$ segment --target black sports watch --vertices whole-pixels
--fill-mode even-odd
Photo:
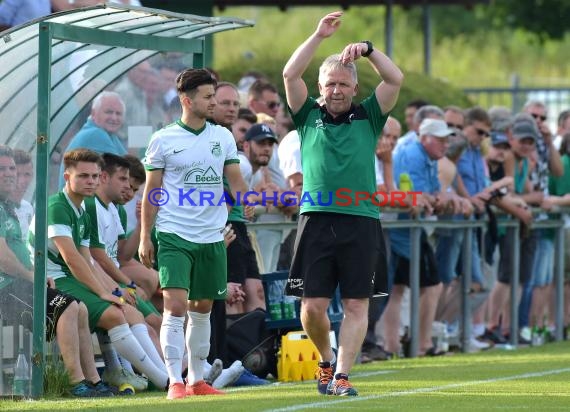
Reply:
[[[362,57],[368,57],[373,51],[374,50],[373,45],[370,41],[366,40],[360,42],[366,44],[368,48],[366,52],[361,54]]]

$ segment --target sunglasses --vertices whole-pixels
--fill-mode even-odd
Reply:
[[[483,137],[487,137],[489,136],[489,132],[485,130],[477,128],[475,128],[475,129],[479,136]]]
[[[537,120],[539,119],[543,122],[547,120],[547,116],[543,115],[533,114],[531,114],[532,117]]]
[[[272,110],[277,108],[281,106],[281,103],[279,102],[272,101],[270,102],[262,101],[268,108]]]
[[[458,130],[463,130],[463,125],[455,124],[451,123],[447,123],[447,126],[450,128],[454,128]]]

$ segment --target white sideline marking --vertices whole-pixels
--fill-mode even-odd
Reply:
[[[270,385],[261,385],[259,386],[248,386],[228,388],[224,388],[225,391],[230,392],[250,391],[266,389]],[[365,377],[378,375],[395,373],[397,371],[391,370],[383,370],[379,371],[363,372],[351,374],[351,376],[356,377]],[[271,386],[278,387],[289,386],[293,386],[299,384],[299,382],[276,382],[271,384]],[[316,383],[316,380],[306,380],[308,381],[303,381],[303,383]]]
[[[418,388],[405,391],[392,392],[379,395],[348,397],[320,402],[301,404],[283,408],[267,410],[270,412],[286,412],[312,408],[319,408],[342,403],[363,401],[372,399],[376,399],[412,395],[422,393],[436,392],[438,391],[475,385],[505,381],[523,379],[536,377],[540,377],[568,372],[570,372],[570,368],[565,368],[561,369],[557,369],[540,372],[522,374],[503,377],[471,381],[431,387]]]
[[[393,370],[382,370],[378,371],[362,372],[352,373],[351,376],[354,377],[365,377],[379,375],[395,373],[397,371]]]

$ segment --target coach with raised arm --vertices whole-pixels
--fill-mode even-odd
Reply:
[[[338,189],[349,189],[350,193],[363,192],[372,193],[376,191],[374,161],[373,155],[377,139],[397,99],[403,79],[403,73],[387,56],[375,48],[369,40],[348,44],[341,53],[327,57],[319,69],[318,88],[325,105],[320,106],[315,98],[309,97],[307,86],[301,78],[322,41],[335,33],[341,25],[342,12],[332,12],[321,19],[315,32],[297,48],[285,66],[283,74],[288,105],[301,140],[301,156],[303,160],[303,188],[314,200],[324,193],[336,193]],[[384,246],[378,208],[370,199],[362,201],[353,200],[341,207],[333,194],[331,205],[302,204],[294,255],[286,293],[302,298],[301,318],[304,329],[319,350],[318,391],[322,394],[345,396],[358,395],[347,378],[362,344],[367,328],[369,298],[373,294],[375,276],[386,276],[385,254],[380,252]],[[358,106],[352,102],[358,91],[358,85],[355,61],[362,57],[367,58],[382,79],[374,90]],[[340,290],[345,316],[340,329],[338,359],[332,350],[329,339],[330,324],[326,309],[338,285]]]

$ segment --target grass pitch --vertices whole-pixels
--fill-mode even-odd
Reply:
[[[359,396],[347,398],[317,395],[315,381],[229,389],[226,396],[204,397],[193,397],[178,401],[165,401],[165,394],[156,392],[138,394],[132,397],[119,397],[111,399],[92,399],[88,400],[62,399],[31,401],[0,401],[0,411],[63,410],[141,412],[184,411],[232,412],[243,411],[278,411],[289,412],[311,410],[344,411],[348,410],[369,411],[523,411],[570,411],[570,341],[533,348],[527,348],[514,351],[493,350],[488,352],[473,354],[459,354],[434,358],[406,359],[355,366],[350,379],[359,391]]]

